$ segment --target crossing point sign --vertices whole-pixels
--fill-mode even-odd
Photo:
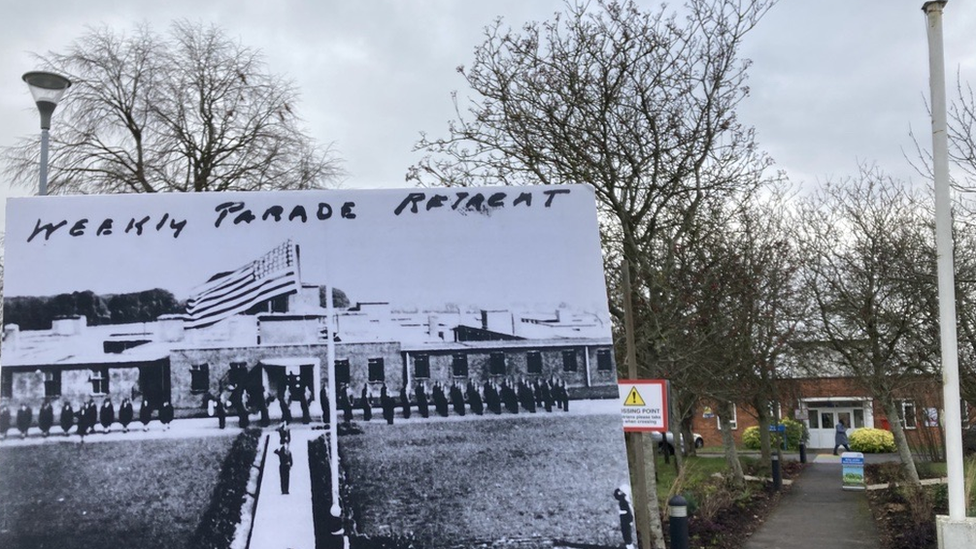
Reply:
[[[618,380],[618,387],[621,403],[623,426],[625,432],[663,432],[668,430],[667,380]]]

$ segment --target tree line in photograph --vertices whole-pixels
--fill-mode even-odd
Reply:
[[[157,288],[138,292],[102,295],[89,291],[67,293],[50,296],[20,296],[4,298],[4,324],[15,324],[22,330],[49,330],[54,319],[85,316],[88,325],[101,325],[154,322],[162,315],[186,313],[186,301],[177,299],[167,290]],[[340,289],[334,289],[334,306],[344,308],[350,305],[348,298]],[[326,298],[325,285],[319,291],[320,305],[325,308]]]

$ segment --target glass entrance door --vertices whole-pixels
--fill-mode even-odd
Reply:
[[[849,435],[851,429],[864,427],[864,412],[862,408],[816,408],[810,407],[808,416],[810,439],[809,444],[810,448],[833,448],[835,444],[835,429],[838,421],[843,421],[847,427]]]

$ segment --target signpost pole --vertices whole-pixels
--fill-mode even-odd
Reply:
[[[633,456],[632,467],[635,477],[633,487],[635,510],[635,524],[638,534],[640,549],[652,549],[651,540],[658,541],[652,532],[661,531],[660,526],[652,531],[652,519],[659,516],[655,489],[648,492],[647,471],[644,448],[644,433],[638,432],[625,433],[629,453]],[[625,326],[628,375],[630,379],[638,379],[637,370],[629,269],[629,262],[624,260],[621,266],[622,272],[623,301],[625,314]],[[651,465],[651,475],[654,475],[654,464],[652,460]],[[663,547],[663,539],[659,545],[655,542],[655,546]]]

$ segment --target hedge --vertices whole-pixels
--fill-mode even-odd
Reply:
[[[797,450],[804,433],[804,425],[800,422],[788,418],[784,418],[781,424],[785,426],[785,432],[788,450]],[[747,449],[756,450],[761,449],[761,443],[760,434],[758,426],[753,426],[745,429],[742,436],[742,443]],[[778,434],[770,432],[771,438],[774,444]]]
[[[852,451],[867,453],[886,453],[893,452],[896,450],[893,434],[889,431],[881,429],[867,428],[860,428],[853,431],[849,437],[849,445]]]
[[[233,540],[236,528],[240,520],[247,485],[256,454],[261,431],[257,429],[249,429],[239,434],[235,440],[230,451],[223,462],[216,486],[211,496],[210,503],[191,539],[190,547],[204,549],[228,549]]]

